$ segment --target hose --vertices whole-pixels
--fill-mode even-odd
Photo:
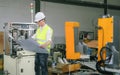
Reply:
[[[109,72],[105,70],[106,64],[105,63],[106,61],[110,61],[111,57],[112,57],[112,53],[110,53],[109,57],[105,59],[103,59],[103,51],[106,50],[112,52],[112,50],[110,48],[106,47],[102,47],[100,51],[100,56],[101,60],[99,60],[96,64],[96,68],[98,71],[99,72],[103,74],[113,75],[113,72]]]

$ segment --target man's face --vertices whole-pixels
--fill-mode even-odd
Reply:
[[[45,20],[41,20],[37,22],[40,27],[41,25],[41,27],[45,25]]]

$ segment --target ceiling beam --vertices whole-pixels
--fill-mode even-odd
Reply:
[[[100,8],[104,8],[105,5],[104,2],[102,3],[91,2],[87,1],[75,0],[42,0],[40,1],[44,1],[56,3],[67,4],[81,6],[91,7]],[[116,10],[120,10],[120,6],[107,4],[107,8],[109,9]]]

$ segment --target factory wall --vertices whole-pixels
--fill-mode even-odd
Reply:
[[[0,31],[3,31],[3,26],[5,22],[31,22],[30,6],[30,3],[34,3],[36,1],[30,0],[0,0]]]
[[[64,26],[66,21],[75,21],[80,23],[80,27],[79,30],[82,31],[93,31],[94,33],[95,29],[95,26],[97,26],[97,19],[103,15],[104,9],[98,8],[86,7],[80,6],[70,5],[55,3],[41,1],[41,11],[43,11],[46,15],[47,19],[47,23],[54,29],[54,43],[65,43],[65,35]],[[30,5],[31,1],[33,3],[36,1],[34,0],[0,0],[0,31],[4,31],[3,26],[5,22],[31,22]],[[109,14],[114,15],[120,16],[120,9],[119,11],[117,10],[108,10],[109,12]]]
[[[69,5],[56,3],[46,2],[42,1],[41,4],[41,11],[43,11],[46,15],[47,19],[47,23],[54,29],[54,43],[65,43],[65,36],[64,32],[65,34],[64,28],[66,20],[67,21],[75,21],[80,23],[80,27],[79,30],[82,31],[88,31],[95,32],[96,35],[97,32],[95,28],[97,25],[97,19],[103,16],[104,12],[104,9],[100,8],[96,8],[86,7],[81,6]],[[120,16],[120,9],[119,11],[115,10],[108,10],[108,13],[113,15],[117,15]]]

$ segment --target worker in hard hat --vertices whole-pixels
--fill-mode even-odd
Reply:
[[[42,75],[48,75],[47,61],[49,53],[50,53],[50,47],[52,40],[53,30],[50,26],[46,24],[45,16],[43,12],[40,12],[36,13],[35,17],[35,21],[38,25],[38,30],[37,28],[36,33],[31,37],[38,40],[36,41],[40,44],[40,48],[47,48],[45,49],[49,52],[47,53],[36,53],[35,58],[35,75],[40,75],[40,68],[41,66]]]

